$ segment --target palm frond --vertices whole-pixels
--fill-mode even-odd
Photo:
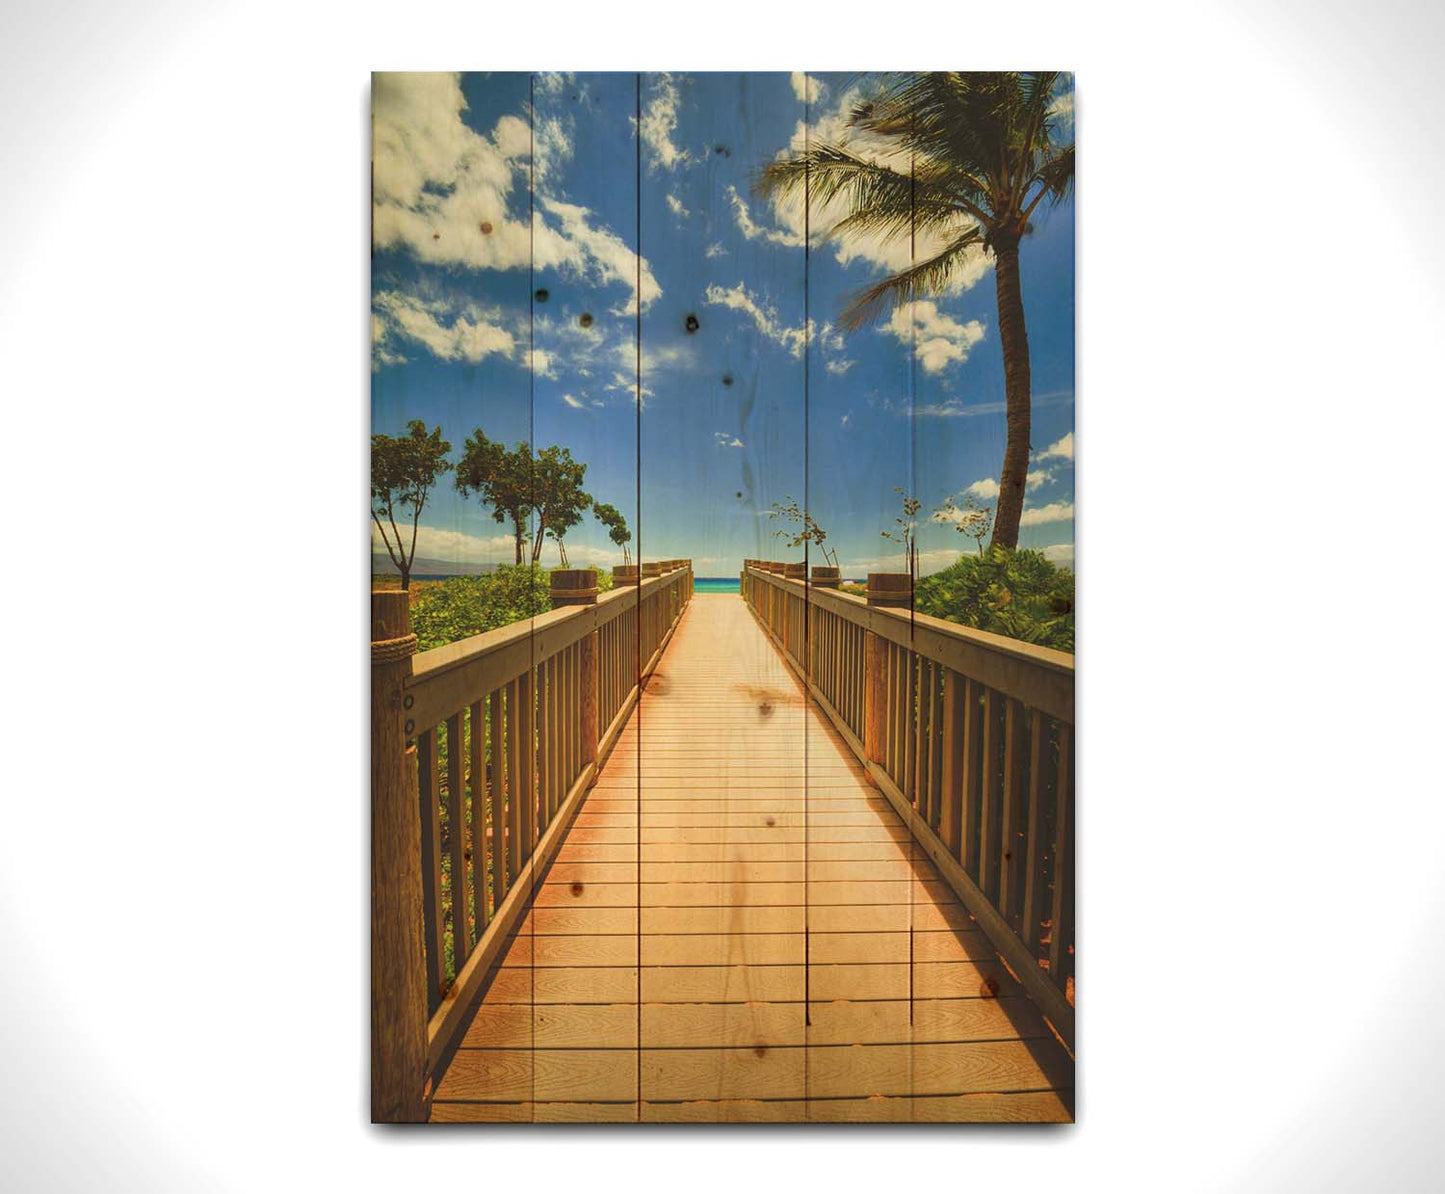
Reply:
[[[939,292],[946,286],[968,250],[984,245],[984,233],[974,225],[957,237],[936,254],[872,285],[854,295],[839,317],[839,323],[845,330],[854,331],[880,318],[890,301],[899,304],[922,294]]]

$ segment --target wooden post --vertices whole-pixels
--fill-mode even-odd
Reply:
[[[407,715],[404,685],[417,642],[409,627],[409,594],[401,590],[372,593],[372,949],[372,1122],[422,1122],[428,1118],[426,1082],[427,1011],[422,939],[421,825],[414,755],[406,743],[414,728]]]
[[[794,563],[787,563],[783,565],[783,575],[787,579],[805,580],[807,575],[807,567],[806,563],[800,562]]]
[[[549,579],[549,594],[552,607],[580,605],[595,605],[598,591],[596,570],[591,568],[581,569],[559,569],[552,570]]]
[[[613,581],[615,586],[634,585],[639,584],[639,565],[619,565],[612,568]]]
[[[841,582],[841,573],[840,568],[832,566],[820,566],[814,565],[812,571],[812,582],[813,587],[838,589]]]
[[[912,583],[910,573],[879,573],[869,572],[867,576],[867,605],[872,606],[890,608],[910,608],[912,603]]]
[[[663,566],[660,562],[655,561],[651,562],[646,562],[641,565],[641,576],[645,579],[649,579],[661,576],[663,571]]]
[[[586,764],[596,761],[599,735],[599,714],[597,664],[598,654],[598,632],[595,630],[579,641],[580,703],[580,741],[581,763]],[[596,572],[592,569],[556,569],[550,575],[550,596],[553,607],[597,604]]]

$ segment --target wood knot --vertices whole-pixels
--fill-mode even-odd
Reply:
[[[584,890],[584,884],[579,881],[572,883],[570,888],[571,894],[575,897],[580,896]]]
[[[769,1048],[765,1045],[756,1045],[753,1050],[755,1056],[760,1059],[766,1056]]]
[[[983,998],[995,998],[999,995],[1000,986],[996,977],[989,975],[982,980],[980,988],[980,996]]]

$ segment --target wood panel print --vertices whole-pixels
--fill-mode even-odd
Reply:
[[[372,1117],[379,1122],[1071,1122],[1074,1104],[1073,77],[1065,72],[871,74],[729,72],[702,74],[375,74],[372,86]]]

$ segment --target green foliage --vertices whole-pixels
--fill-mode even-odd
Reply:
[[[534,471],[530,444],[523,441],[510,451],[501,441],[490,441],[478,427],[465,443],[463,459],[458,465],[455,481],[456,487],[464,497],[476,492],[491,509],[496,522],[512,524],[515,544],[515,564],[521,565],[527,522],[534,507]]]
[[[407,436],[372,435],[371,480],[373,517],[389,555],[401,574],[403,590],[408,588],[410,572],[416,549],[417,526],[429,492],[439,476],[454,467],[446,458],[451,450],[451,443],[442,439],[439,425],[429,434],[423,421],[411,420]],[[408,538],[397,524],[397,511],[412,522]]]
[[[914,609],[922,613],[1023,641],[1070,652],[1074,650],[1074,573],[1054,564],[1038,551],[993,546],[979,554],[963,555],[955,564],[916,583]]]
[[[627,525],[625,517],[616,507],[608,503],[593,503],[593,513],[600,523],[608,529],[611,541],[622,548],[625,564],[630,562],[630,553],[628,545],[633,536]]]
[[[418,635],[418,649],[424,651],[507,625],[551,610],[549,571],[536,566],[501,566],[493,572],[477,576],[458,576],[426,584],[415,593],[410,610],[412,630]],[[610,573],[598,570],[598,588],[602,593],[613,588]]]
[[[411,605],[411,625],[418,638],[418,650],[428,650],[545,612],[550,609],[548,574],[538,566],[502,566],[484,575],[453,577],[428,585],[417,593]]]
[[[582,487],[588,465],[573,459],[569,449],[554,445],[533,453],[532,446],[523,440],[510,450],[502,442],[489,440],[480,427],[466,441],[463,459],[457,467],[456,486],[462,496],[479,495],[499,523],[511,522],[515,546],[514,563],[521,566],[529,519],[536,516],[530,559],[533,565],[538,563],[546,537],[557,541],[562,562],[566,565],[565,534],[579,522],[594,500]]]
[[[580,522],[583,515],[594,500],[582,487],[587,468],[585,463],[574,460],[569,449],[554,445],[537,452],[534,475],[534,501],[538,514],[537,532],[533,544],[532,563],[536,563],[540,556],[544,535],[557,542],[562,566],[568,566],[564,540],[566,533]]]

